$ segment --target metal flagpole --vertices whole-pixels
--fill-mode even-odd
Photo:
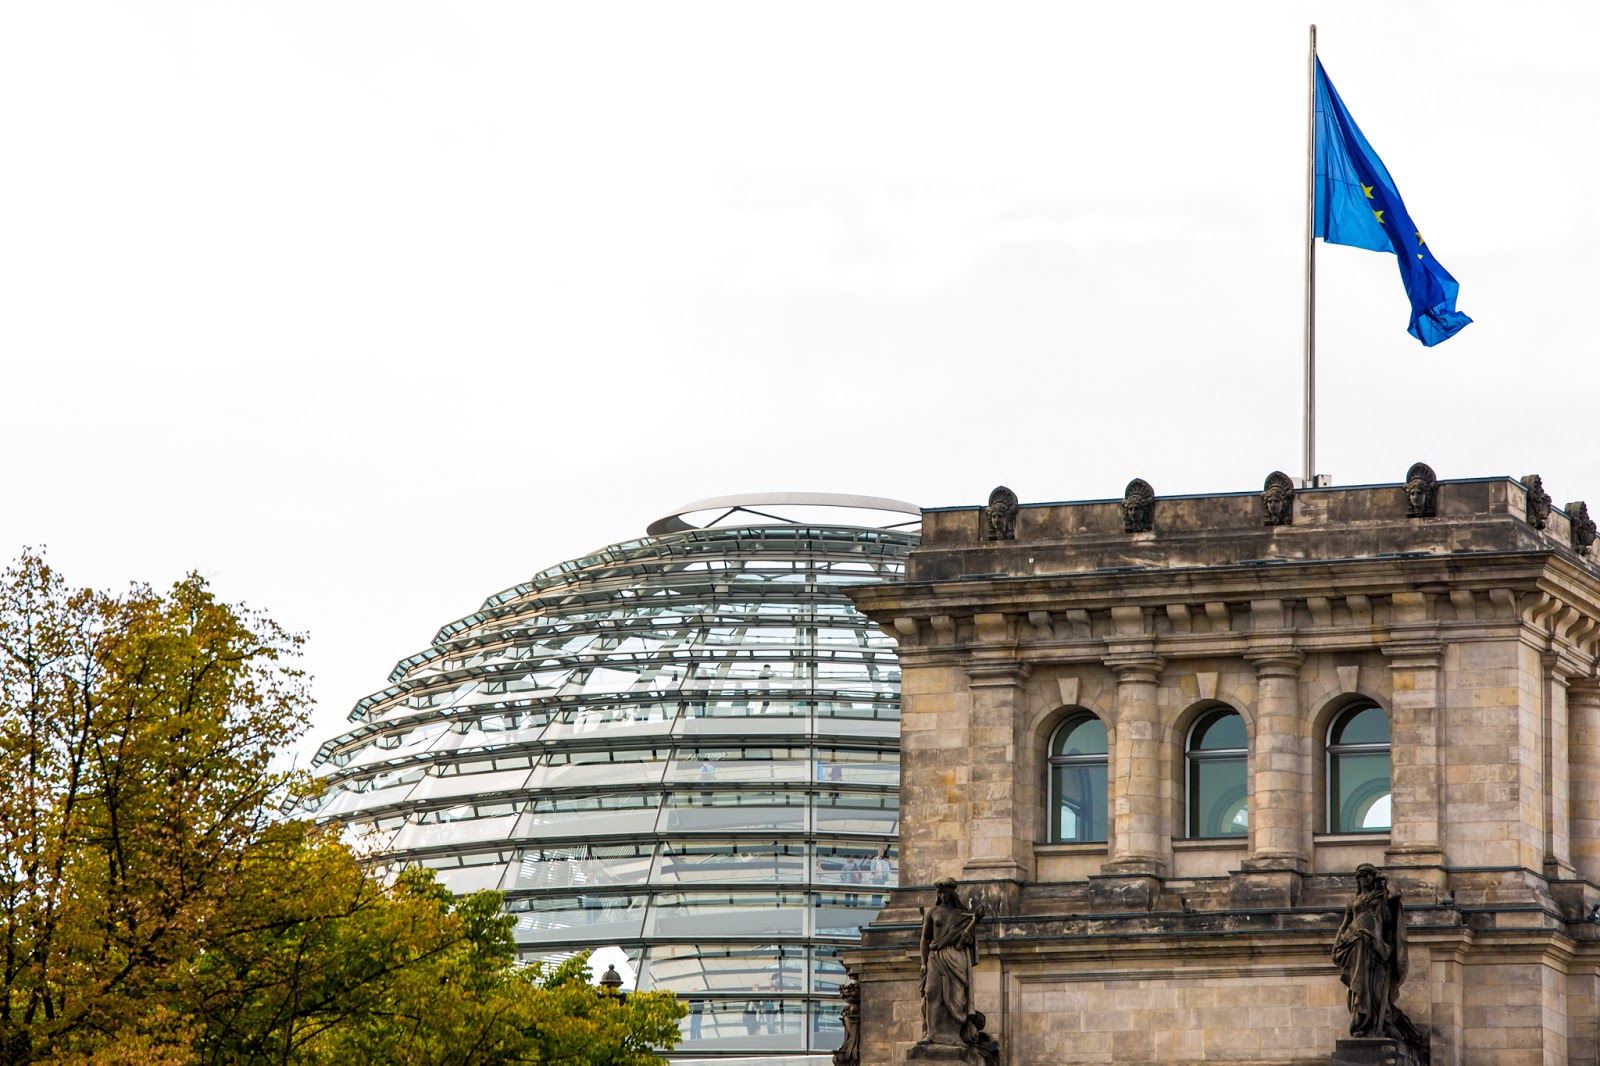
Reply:
[[[1306,488],[1315,485],[1315,259],[1314,222],[1316,130],[1315,97],[1316,29],[1313,23],[1310,27],[1310,43],[1308,61],[1308,98],[1305,257],[1304,352],[1304,429],[1303,450]]]

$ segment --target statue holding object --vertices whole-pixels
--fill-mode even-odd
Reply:
[[[1334,941],[1332,957],[1348,990],[1347,1003],[1351,1016],[1349,1035],[1359,1038],[1392,1038],[1425,1053],[1426,1043],[1396,1001],[1407,972],[1407,949],[1404,913],[1399,892],[1390,890],[1386,878],[1371,864],[1362,864],[1356,869],[1357,891],[1347,907]]]
[[[956,894],[956,880],[948,877],[935,881],[936,902],[924,915],[920,944],[921,965],[920,980],[925,1034],[912,1053],[913,1057],[944,1057],[936,1053],[937,1048],[947,1048],[964,1061],[995,1062],[999,1046],[983,1029],[988,1019],[972,1005],[972,978],[977,959],[977,928],[984,916],[981,908],[967,908]]]

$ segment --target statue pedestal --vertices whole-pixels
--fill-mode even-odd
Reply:
[[[905,1062],[930,1065],[939,1064],[947,1066],[996,1066],[999,1060],[998,1042],[990,1041],[988,1045],[951,1045],[930,1043],[923,1041],[912,1046],[906,1053]]]
[[[1418,1053],[1401,1041],[1393,1038],[1346,1038],[1337,1041],[1335,1051],[1330,1060],[1330,1066],[1427,1066],[1427,1057],[1419,1057]]]

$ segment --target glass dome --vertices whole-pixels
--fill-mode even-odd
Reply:
[[[318,820],[340,822],[388,865],[428,865],[455,892],[502,890],[525,959],[610,947],[640,989],[670,989],[689,1004],[679,1057],[819,1055],[839,1043],[840,950],[856,941],[897,879],[899,674],[893,643],[854,609],[842,590],[853,584],[900,580],[921,517],[913,505],[872,498],[789,494],[701,501],[651,525],[652,535],[561,564],[488,599],[477,613],[443,627],[430,648],[397,664],[388,688],[358,702],[348,731],[324,745],[315,760],[326,785],[313,804]],[[841,515],[882,524],[828,524],[815,518]]]

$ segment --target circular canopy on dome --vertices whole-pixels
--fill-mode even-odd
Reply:
[[[880,497],[844,494],[793,492],[768,492],[714,497],[689,503],[654,521],[646,529],[651,536],[713,526],[762,524],[759,520],[783,524],[804,524],[819,512],[825,516],[815,520],[831,525],[857,525],[873,528],[916,530],[920,526],[921,508],[909,502]]]

